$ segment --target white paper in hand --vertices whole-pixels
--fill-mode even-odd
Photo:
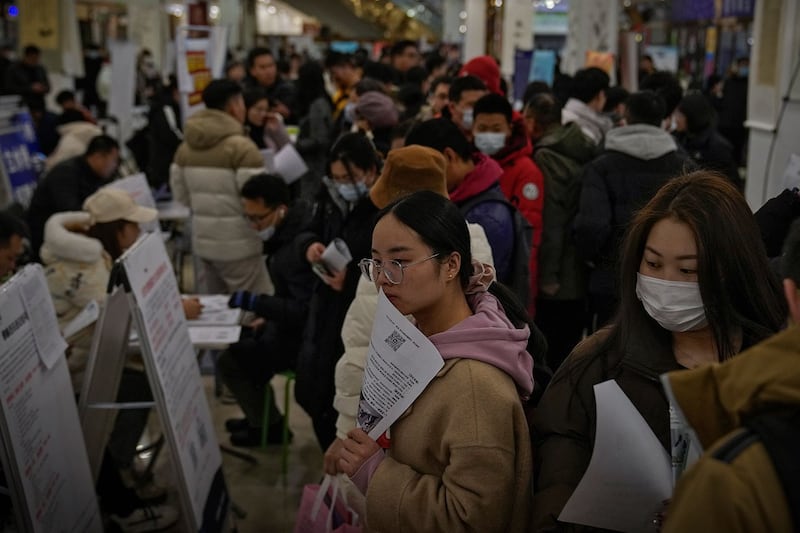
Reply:
[[[329,244],[321,256],[322,261],[331,272],[339,272],[345,269],[352,259],[352,255],[345,241],[340,238],[336,238]]]
[[[436,347],[407,319],[394,307],[381,290],[378,297],[378,304],[373,327],[356,423],[374,439],[380,437],[406,410],[423,391],[445,364]]]
[[[292,184],[309,170],[303,159],[291,143],[288,143],[276,153],[274,157],[274,170],[278,175],[282,177],[287,184]]]
[[[560,521],[580,524],[626,532],[652,532],[654,515],[662,509],[662,502],[671,496],[673,483],[670,457],[639,412],[613,379],[594,386],[597,411],[595,444],[590,462],[586,472],[559,516]]]

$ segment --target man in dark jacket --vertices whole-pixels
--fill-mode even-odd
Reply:
[[[294,246],[295,237],[305,228],[309,205],[302,201],[290,205],[290,192],[283,180],[276,176],[263,174],[252,177],[243,187],[241,192],[244,215],[264,242],[268,271],[275,287],[275,295],[261,295],[239,290],[231,296],[229,305],[255,313],[264,323],[253,331],[253,335],[231,346],[218,360],[223,380],[236,397],[246,417],[226,421],[226,427],[231,433],[231,443],[238,446],[257,446],[260,442],[264,412],[264,400],[266,388],[275,373],[294,367],[302,337],[315,278],[308,263],[299,257]],[[283,418],[277,409],[274,400],[268,407],[270,412],[267,438],[270,443],[281,442]]]
[[[84,200],[108,182],[116,171],[119,164],[119,145],[114,139],[106,135],[100,135],[90,140],[86,153],[82,156],[75,157],[59,163],[48,172],[35,191],[28,212],[28,221],[31,232],[32,250],[37,257],[42,242],[45,224],[51,215],[60,212],[81,210]]]
[[[278,72],[275,57],[268,48],[255,47],[248,54],[246,63],[248,75],[245,79],[245,88],[254,88],[259,87],[266,91],[270,102],[283,117],[286,122],[294,124],[297,120],[297,96],[295,87],[292,83],[281,78]]]
[[[473,153],[467,140],[453,121],[446,119],[432,119],[413,128],[406,139],[406,146],[415,144],[432,148],[442,153],[447,160],[447,185],[450,198],[458,207],[464,205],[476,197],[488,196],[491,191],[500,191],[499,181],[504,172],[499,164],[482,153]],[[512,272],[513,253],[515,244],[513,214],[508,205],[486,198],[488,200],[479,202],[465,214],[466,221],[482,225],[490,245],[498,280],[508,285]]]
[[[663,99],[654,92],[644,91],[631,95],[626,102],[626,126],[611,130],[607,136],[604,152],[585,168],[579,209],[575,221],[575,237],[581,257],[594,266],[589,283],[589,294],[596,317],[596,329],[609,321],[616,308],[615,282],[618,247],[633,213],[648,202],[660,187],[670,179],[695,168],[688,155],[680,151],[671,135],[660,127],[665,112]]]
[[[586,289],[585,268],[577,255],[571,229],[578,207],[583,166],[597,154],[594,142],[585,135],[577,123],[562,125],[561,108],[552,93],[535,95],[525,108],[525,119],[534,141],[533,158],[544,176],[543,230],[538,258],[539,276],[539,293],[537,303],[536,322],[548,341],[548,363],[554,371],[582,337]]]
[[[41,54],[41,50],[34,45],[27,45],[23,52],[23,59],[9,66],[5,74],[5,90],[7,94],[11,94],[20,95],[26,98],[37,95],[42,96],[48,93],[50,89],[49,79],[44,68],[40,63]]]

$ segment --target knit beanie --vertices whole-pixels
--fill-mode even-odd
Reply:
[[[484,83],[488,90],[496,94],[502,94],[500,83],[500,72],[499,67],[495,60],[491,56],[485,55],[473,58],[464,65],[459,72],[459,76],[471,75],[481,79]]]
[[[397,108],[393,100],[388,96],[382,93],[375,91],[370,91],[360,96],[355,108],[356,116],[367,121],[371,129],[375,130],[394,127],[398,123],[399,117]]]
[[[445,157],[438,151],[431,148],[415,145],[401,147],[390,151],[385,162],[381,175],[370,190],[370,198],[376,207],[383,209],[394,201],[419,191],[426,190],[448,197],[446,182],[446,175],[447,163]]]

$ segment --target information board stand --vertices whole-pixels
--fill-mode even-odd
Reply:
[[[118,259],[113,268],[109,286],[111,293],[98,325],[81,396],[81,415],[88,442],[91,461],[97,471],[110,427],[109,416],[92,407],[113,407],[127,352],[128,329],[133,322],[138,333],[141,352],[157,411],[162,423],[175,471],[185,531],[217,532],[226,530],[230,501],[222,470],[222,460],[196,358],[189,334],[174,273],[163,243],[156,233],[144,236]]]
[[[67,346],[60,333],[42,267],[30,264],[0,288],[0,436],[3,440],[0,455],[19,530],[29,532],[75,531],[102,532],[102,523],[64,351]]]

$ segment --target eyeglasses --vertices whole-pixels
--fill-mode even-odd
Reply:
[[[423,259],[403,265],[400,261],[392,260],[384,262],[373,259],[366,258],[361,260],[358,264],[364,277],[371,282],[376,282],[381,272],[383,272],[389,282],[394,285],[400,284],[403,279],[405,269],[423,263],[440,255],[441,254],[437,253]]]
[[[255,224],[259,223],[266,218],[272,215],[276,211],[273,209],[268,212],[263,214],[254,215],[244,214],[244,218],[249,222]]]

